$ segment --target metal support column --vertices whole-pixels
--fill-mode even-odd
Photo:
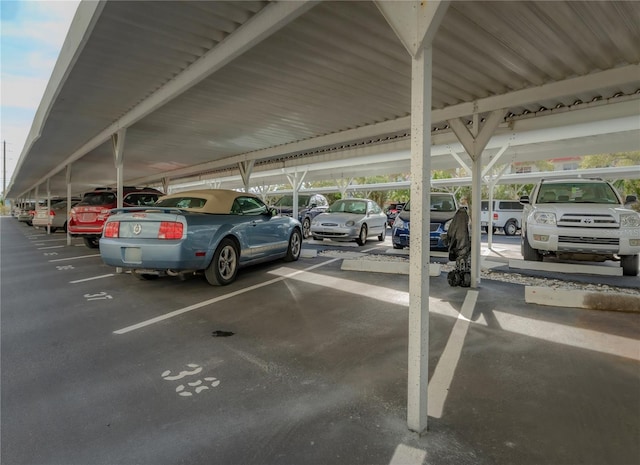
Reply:
[[[112,140],[114,157],[114,161],[116,169],[117,187],[117,208],[122,208],[123,204],[123,172],[124,148],[126,132],[126,128],[122,128],[116,133],[112,135]]]
[[[65,181],[66,179],[67,195],[66,216],[67,226],[68,226],[68,222],[70,218],[71,202],[72,197],[71,196],[72,189],[71,182],[71,173],[72,165],[70,164],[66,166]],[[67,246],[71,246],[71,237],[69,233],[68,227],[67,227],[66,236],[67,241]]]
[[[250,161],[239,162],[238,165],[241,177],[243,181],[244,185],[245,192],[249,192],[250,179],[251,175],[255,162],[255,160],[248,160]]]

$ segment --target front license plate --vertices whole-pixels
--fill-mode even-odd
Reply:
[[[130,263],[141,263],[141,249],[137,247],[129,247],[125,248],[124,247],[123,261]]]

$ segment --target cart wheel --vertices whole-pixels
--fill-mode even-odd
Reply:
[[[448,283],[450,286],[454,287],[459,285],[460,283],[460,278],[458,272],[454,270],[449,272],[447,277]]]
[[[471,281],[471,277],[470,272],[463,272],[461,278],[461,286],[464,287],[470,287]]]

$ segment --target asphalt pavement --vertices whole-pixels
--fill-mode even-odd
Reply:
[[[407,377],[408,281],[407,276],[343,271],[338,259],[319,256],[290,263],[276,262],[240,271],[237,282],[225,287],[211,287],[199,276],[141,281],[103,265],[98,254],[75,239],[69,248],[62,233],[46,236],[9,217],[0,218],[1,462],[5,464],[451,464],[640,464],[640,316],[632,313],[603,312],[525,304],[523,286],[484,279],[477,290],[449,287],[445,275],[430,278],[429,387],[429,427],[421,437],[407,428]],[[465,300],[476,301],[468,319],[462,315]],[[375,250],[380,246],[373,241],[355,251]]]

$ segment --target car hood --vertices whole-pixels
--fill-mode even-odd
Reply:
[[[618,205],[592,204],[560,204],[550,203],[548,204],[538,204],[535,206],[535,210],[553,213],[557,216],[565,213],[580,214],[584,215],[609,214],[617,218],[620,214],[638,213]]]
[[[345,213],[322,213],[316,216],[315,221],[322,222],[331,222],[340,224],[344,224],[348,221],[361,221],[365,216],[361,214]]]
[[[431,211],[430,214],[430,223],[444,223],[449,220],[453,218],[456,212],[455,211],[451,212]],[[397,216],[406,222],[410,222],[410,213],[403,210]]]

